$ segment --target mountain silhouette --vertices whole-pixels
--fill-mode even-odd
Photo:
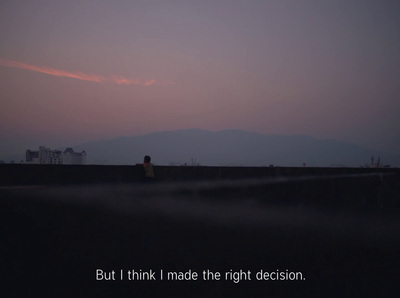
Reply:
[[[382,162],[387,163],[400,160],[397,156],[387,154],[383,156],[377,152],[357,145],[331,140],[322,140],[307,136],[297,136],[265,135],[260,133],[237,130],[210,131],[198,129],[189,129],[187,130],[179,130],[158,132],[132,137],[123,137],[86,143],[73,147],[77,151],[85,150],[87,154],[87,164],[131,165],[142,162],[144,155],[151,155],[153,164],[160,165],[185,165],[230,166],[304,166],[358,166],[370,164],[371,156],[375,156],[375,162],[380,155]]]

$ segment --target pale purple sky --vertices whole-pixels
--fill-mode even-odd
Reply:
[[[1,0],[0,5],[0,156],[44,145],[52,147],[71,146],[82,142],[126,136],[134,136],[155,131],[194,128],[213,130],[240,129],[270,134],[303,135],[341,140],[393,151],[400,150],[400,2],[385,0],[318,0],[312,1],[184,0],[153,1],[117,0],[89,0],[83,1],[37,0],[33,1]]]

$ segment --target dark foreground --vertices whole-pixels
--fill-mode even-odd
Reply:
[[[2,293],[12,292],[3,297],[290,297],[399,297],[400,235],[399,191],[369,194],[346,188],[347,194],[316,194],[310,186],[293,186],[289,180],[269,180],[243,180],[227,182],[208,182],[120,185],[6,187],[0,188],[1,232]],[[167,280],[166,272],[185,272],[198,273],[197,280]],[[154,272],[154,280],[128,281],[128,271]],[[256,280],[257,274],[261,270],[276,278],[279,270],[285,280]],[[203,280],[203,270],[221,273],[220,280]],[[366,188],[376,182],[375,178],[363,182]],[[295,271],[300,280],[291,280]],[[164,271],[164,280],[160,280],[160,270]],[[119,276],[123,269],[123,281]],[[207,274],[207,278],[217,277]],[[355,204],[349,203],[352,197]]]

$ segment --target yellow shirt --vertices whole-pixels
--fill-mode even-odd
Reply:
[[[146,177],[154,178],[154,174],[153,165],[150,163],[144,163],[145,178]]]

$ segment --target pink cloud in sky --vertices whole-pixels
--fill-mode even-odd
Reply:
[[[133,85],[150,86],[157,82],[153,79],[146,81],[141,80],[143,79],[128,79],[122,76],[115,76],[108,78],[99,75],[93,74],[87,74],[80,72],[73,72],[55,69],[54,68],[38,66],[27,64],[17,61],[5,59],[0,58],[0,65],[7,67],[17,68],[34,71],[60,77],[64,77],[77,79],[81,80],[94,82],[98,83],[109,82],[117,84]]]
[[[34,71],[43,73],[55,76],[72,78],[100,83],[106,80],[104,77],[92,74],[86,74],[79,72],[70,72],[62,70],[58,70],[53,68],[48,67],[44,67],[27,64],[17,61],[2,59],[0,59],[0,65],[8,67],[17,68]]]
[[[114,76],[113,78],[113,82],[119,84],[132,85],[136,85],[149,86],[155,83],[157,81],[153,79],[148,81],[143,81],[140,79],[128,79],[122,76]]]

